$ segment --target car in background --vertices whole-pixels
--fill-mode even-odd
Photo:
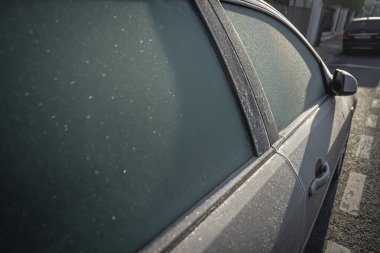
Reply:
[[[380,52],[380,17],[367,17],[365,18],[361,18],[353,19],[347,26],[344,30],[343,35],[342,41],[343,45],[343,53],[349,53],[352,51],[360,51],[358,50],[373,51]]]
[[[175,0],[171,1],[70,1],[11,0],[0,2],[0,235],[0,252],[264,252],[302,252],[332,180],[339,172],[356,103],[357,81],[348,73],[338,69],[332,75],[313,48],[293,25],[275,9],[262,1]]]

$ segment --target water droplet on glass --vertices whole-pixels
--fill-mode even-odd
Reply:
[[[125,30],[125,28],[120,28],[122,29],[120,30],[124,32]]]
[[[68,125],[66,123],[63,127],[65,132],[69,131],[68,130]]]
[[[87,115],[86,118],[88,120],[92,117],[89,115]]]
[[[142,40],[139,41],[141,45],[143,42],[143,40]]]
[[[93,97],[91,94],[88,98],[88,99],[92,99]]]
[[[119,46],[116,44],[113,46],[116,48]]]
[[[150,37],[148,41],[151,42],[152,42],[152,39]]]
[[[29,92],[24,92],[26,93],[23,95],[28,96],[31,94]]]
[[[101,73],[102,77],[106,77],[106,73],[102,73],[102,75]]]
[[[116,220],[116,217],[114,216],[113,215],[111,219],[113,220]]]
[[[51,119],[56,119],[56,116],[55,115],[51,115]]]
[[[123,173],[126,174],[127,172],[126,168],[124,171],[123,169]]]
[[[111,96],[111,99],[114,100],[116,98],[113,96]]]
[[[114,19],[118,19],[117,18],[116,14],[115,16],[113,16]]]
[[[74,81],[70,81],[70,84],[73,85],[77,82]]]

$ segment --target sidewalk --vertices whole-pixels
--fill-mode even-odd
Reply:
[[[339,35],[335,35],[330,38],[324,41],[320,42],[319,46],[313,48],[315,48],[315,49],[326,64],[333,60],[334,57],[342,54],[342,45],[341,38]]]

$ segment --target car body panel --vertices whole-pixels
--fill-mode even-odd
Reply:
[[[307,120],[301,124],[297,130],[283,143],[279,149],[280,153],[287,157],[295,169],[300,179],[305,190],[305,204],[306,208],[305,221],[305,229],[303,232],[304,237],[303,242],[307,240],[324,199],[339,159],[343,153],[343,148],[349,128],[349,123],[351,120],[350,114],[353,104],[353,100],[349,97],[328,97],[320,103],[310,109],[311,113]],[[316,178],[316,174],[318,160],[328,163],[330,168],[330,177],[327,184],[310,196],[309,191],[312,181]]]
[[[275,154],[253,175],[237,189],[235,193],[228,198],[216,209],[182,241],[174,248],[173,252],[271,252],[269,251],[278,252],[279,250],[289,252],[296,252],[300,250],[300,244],[289,243],[289,238],[296,238],[302,236],[298,231],[302,231],[303,225],[304,194],[300,183],[292,168],[286,159],[279,154]]]

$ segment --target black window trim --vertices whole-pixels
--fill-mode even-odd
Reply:
[[[221,21],[223,26],[226,31],[229,38],[230,39],[243,67],[249,83],[253,94],[258,104],[261,114],[262,120],[263,120],[270,144],[273,144],[278,138],[278,131],[276,123],[266,95],[259,79],[257,73],[243,44],[241,40],[232,23],[225,12],[224,8],[221,3],[217,0],[210,0],[218,16]]]
[[[254,147],[255,155],[259,156],[269,149],[271,143],[267,133],[266,125],[263,119],[259,101],[252,90],[249,78],[239,55],[238,50],[229,36],[223,23],[228,22],[225,15],[218,15],[219,12],[225,12],[219,2],[214,0],[195,0],[193,1],[199,16],[202,20],[207,32],[212,41],[214,48],[217,53],[225,73],[231,84],[240,104],[249,135]]]

